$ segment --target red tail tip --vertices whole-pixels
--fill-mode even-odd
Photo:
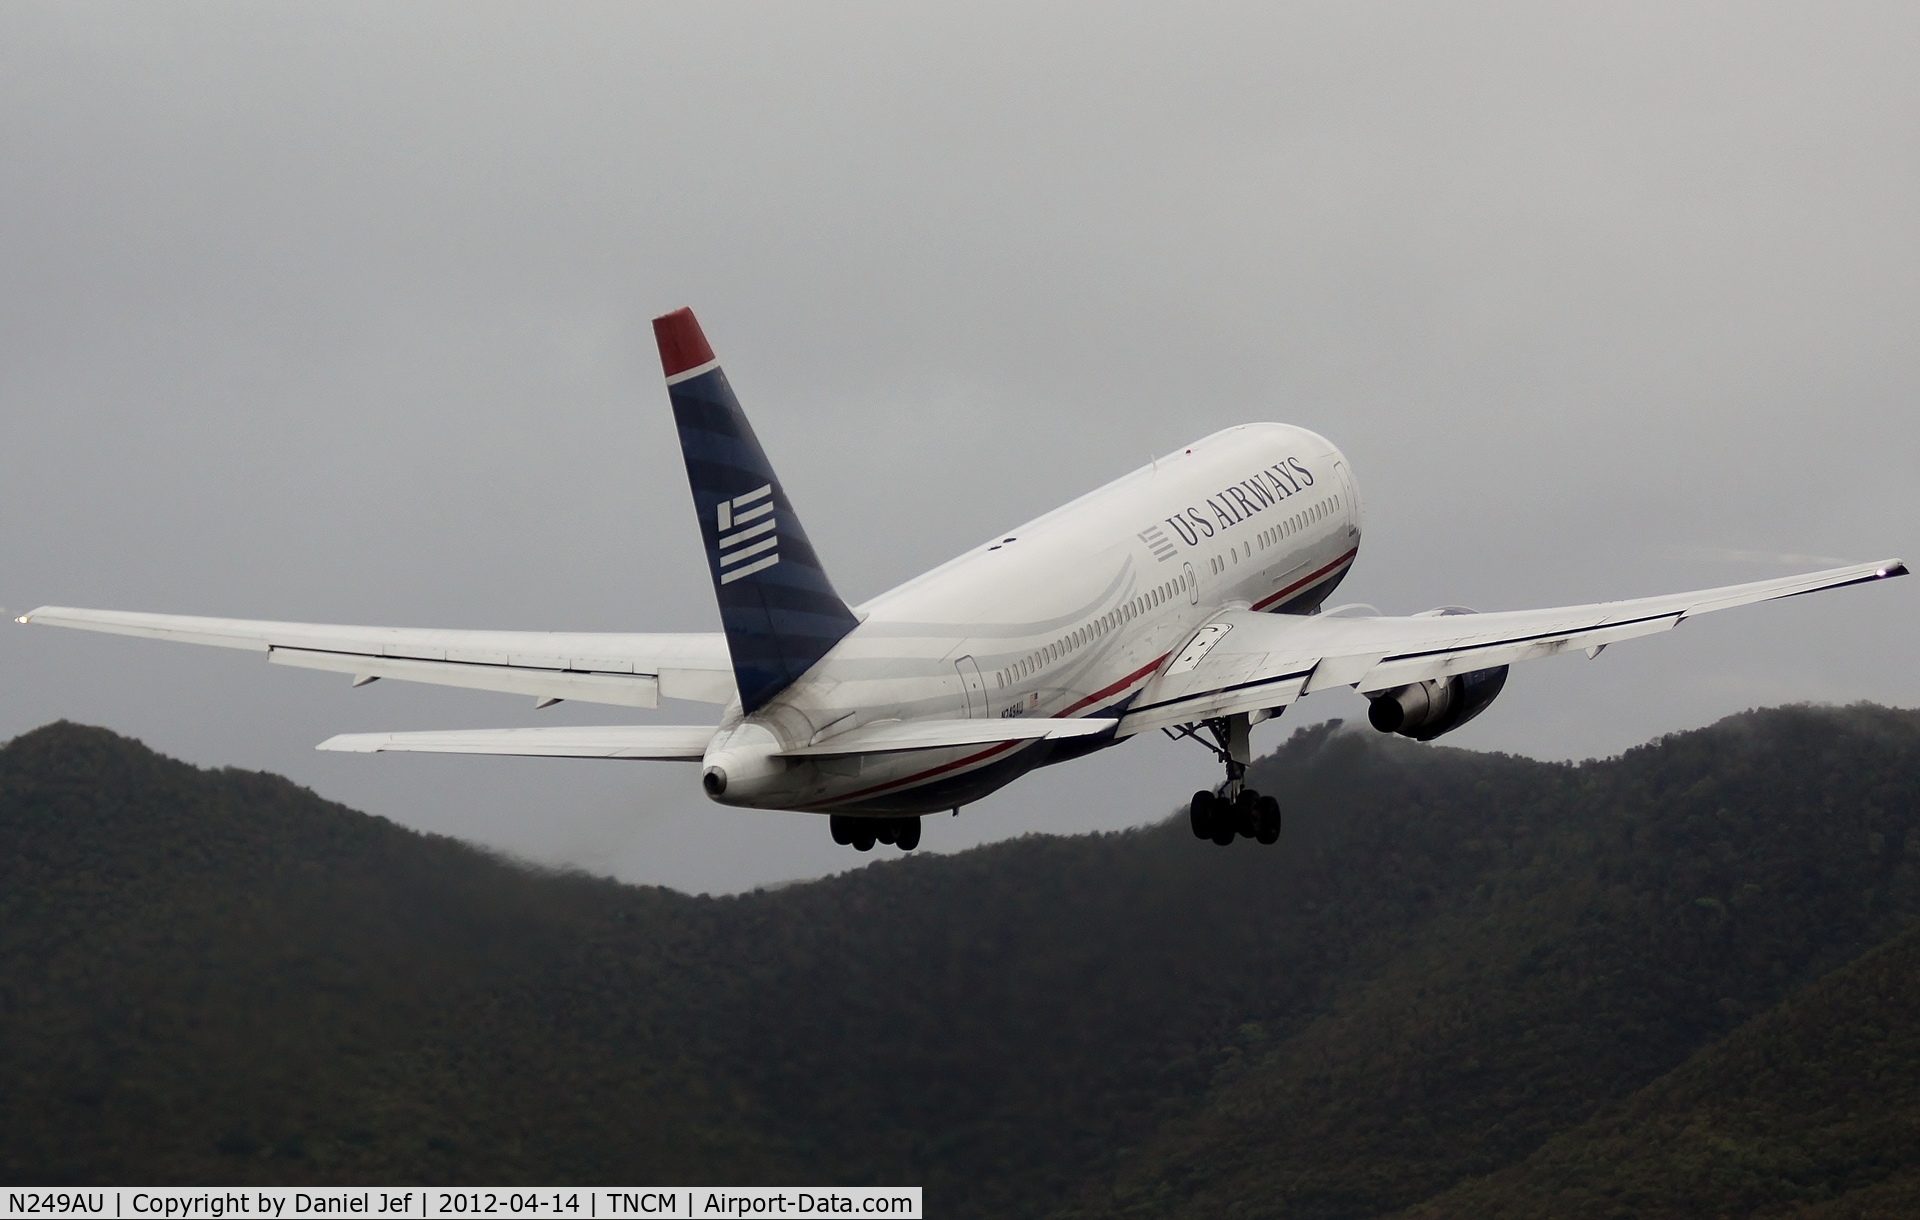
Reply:
[[[682,308],[652,320],[665,376],[670,377],[715,360],[715,356],[690,308]]]

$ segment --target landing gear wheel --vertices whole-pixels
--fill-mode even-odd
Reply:
[[[830,831],[833,841],[840,845],[848,845],[852,843],[852,838],[847,819],[839,815],[830,815]]]
[[[1218,846],[1227,846],[1232,844],[1237,835],[1235,812],[1232,801],[1215,796],[1212,811],[1210,839]]]
[[[859,824],[852,828],[850,837],[851,843],[858,851],[866,852],[872,849],[876,841],[875,831],[871,824],[866,824],[866,819],[858,819]]]
[[[1201,839],[1210,839],[1213,834],[1213,825],[1217,801],[1213,793],[1204,790],[1194,793],[1190,805],[1190,827],[1195,837]]]
[[[1281,812],[1277,800],[1271,796],[1261,795],[1256,799],[1256,840],[1262,844],[1269,845],[1277,842],[1281,834],[1282,822]]]
[[[901,851],[913,851],[918,845],[921,837],[922,823],[918,816],[899,819],[899,823],[894,835],[895,844]]]
[[[1266,845],[1277,841],[1281,829],[1278,802],[1246,787],[1251,757],[1250,730],[1256,716],[1265,721],[1279,715],[1283,707],[1206,719],[1162,730],[1171,738],[1194,740],[1209,750],[1225,765],[1226,782],[1214,791],[1195,793],[1189,808],[1190,827],[1195,836],[1225,846],[1238,836],[1254,838]],[[1200,736],[1203,729],[1213,740]]]
[[[893,819],[879,819],[874,822],[872,829],[873,836],[879,843],[892,844],[896,841],[896,830],[897,822]]]
[[[1258,828],[1257,819],[1257,803],[1260,795],[1249,789],[1243,789],[1232,802],[1232,812],[1230,823],[1237,834],[1244,837],[1252,838],[1256,836]]]

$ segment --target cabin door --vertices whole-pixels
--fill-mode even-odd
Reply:
[[[963,685],[968,718],[986,718],[987,710],[984,682],[980,671],[972,656],[963,656],[955,662]]]

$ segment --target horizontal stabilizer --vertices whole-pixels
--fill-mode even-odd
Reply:
[[[1112,733],[1118,722],[1109,718],[1084,718],[1076,719],[1007,719],[891,722],[870,724],[813,745],[781,751],[781,757],[810,757],[903,752],[1023,740],[1060,739]]]
[[[554,727],[353,734],[338,735],[321,743],[317,749],[347,752],[417,752],[547,757],[700,761],[715,730],[712,726],[558,726]]]

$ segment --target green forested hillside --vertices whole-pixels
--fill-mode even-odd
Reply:
[[[1920,1216],[1920,983],[1920,931],[1915,931],[1826,977],[1595,1119],[1554,1140],[1518,1166],[1464,1186],[1410,1212],[1411,1217],[1672,1217],[1704,1215]]]
[[[679,1017],[702,984],[687,977],[685,941],[700,934],[699,905],[680,896],[516,869],[449,840],[428,838],[326,802],[274,776],[189,768],[101,730],[58,724],[18,738],[0,753],[0,1106],[0,1173],[15,1181],[323,1181],[399,1177],[524,1180],[579,1174],[696,1177],[711,1171],[778,1172],[737,1140],[712,1153],[712,1132],[739,1128],[741,1099],[703,1086],[711,1051]],[[580,971],[579,946],[641,921],[653,934],[627,939],[619,982],[596,980]],[[554,1001],[603,987],[597,1007]]]
[[[1116,1193],[1087,1211],[1210,1216],[1235,1203],[1252,1215],[1353,1216],[1377,1214],[1425,1198],[1452,1182],[1511,1163],[1826,972],[1911,925],[1920,908],[1920,766],[1913,714],[1861,707],[1838,711],[1790,709],[1751,714],[1637,749],[1618,759],[1564,768],[1481,756],[1426,757],[1350,739],[1337,747],[1368,752],[1371,764],[1355,768],[1375,784],[1396,773],[1407,787],[1404,801],[1367,805],[1340,873],[1380,866],[1399,874],[1397,890],[1427,909],[1401,924],[1378,920],[1395,947],[1376,967],[1342,973],[1339,990],[1301,1030],[1219,1079],[1206,1107],[1170,1124],[1133,1164],[1119,1167]]]
[[[1021,839],[960,855],[887,861],[820,882],[722,900],[529,871],[332,805],[271,776],[193,770],[102,730],[52,725],[0,749],[0,1092],[0,1173],[12,1181],[809,1181],[922,1183],[942,1215],[1371,1215],[1406,1207],[1525,1159],[1839,966],[1894,938],[1920,915],[1920,714],[1862,708],[1756,712],[1600,762],[1560,766],[1320,728],[1300,732],[1258,768],[1257,786],[1286,796],[1288,832],[1278,848],[1214,848],[1173,822],[1127,834]]]

